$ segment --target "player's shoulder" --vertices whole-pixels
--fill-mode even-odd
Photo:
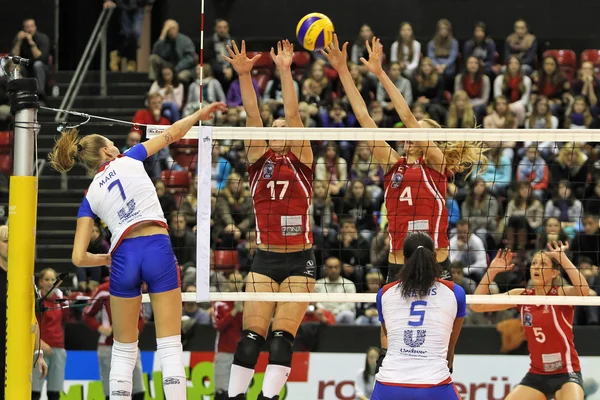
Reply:
[[[390,289],[397,288],[400,283],[400,281],[395,281],[385,285],[381,288],[380,289],[378,293],[378,297],[382,298],[384,295],[390,291]]]

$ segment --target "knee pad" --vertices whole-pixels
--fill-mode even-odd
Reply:
[[[234,357],[234,364],[238,365],[245,368],[254,369],[262,348],[265,342],[265,338],[255,332],[248,330],[244,330],[242,333],[242,337],[238,344]]]
[[[157,352],[160,359],[161,368],[163,376],[163,382],[167,379],[185,378],[185,370],[183,365],[181,335],[175,335],[169,337],[157,338]]]
[[[47,391],[47,399],[50,400],[60,400],[60,392]]]
[[[121,343],[115,340],[113,344],[111,363],[110,376],[110,381],[123,381],[131,383],[133,379],[133,370],[137,361],[138,353],[138,342],[128,343]]]
[[[282,366],[291,367],[293,350],[294,336],[288,332],[280,330],[273,331],[273,337],[270,345],[269,364],[281,365]]]

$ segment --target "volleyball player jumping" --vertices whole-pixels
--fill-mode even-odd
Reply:
[[[111,400],[130,399],[132,394],[132,375],[138,356],[138,319],[141,302],[141,286],[144,281],[148,286],[154,314],[157,342],[157,354],[160,360],[166,400],[180,400],[186,398],[186,379],[182,356],[181,331],[181,295],[178,266],[171,245],[163,212],[153,184],[144,168],[143,161],[166,146],[181,139],[199,120],[208,120],[213,112],[227,110],[224,103],[215,103],[179,121],[169,127],[160,135],[133,147],[121,155],[113,142],[98,134],[89,135],[79,139],[77,129],[64,130],[48,159],[57,171],[67,173],[78,159],[90,174],[94,177],[79,209],[72,255],[72,262],[79,267],[90,267],[111,265],[110,288],[114,342],[112,353],[109,388]],[[101,218],[107,225],[112,234],[110,254],[89,254],[87,250],[96,217]]]
[[[312,246],[312,235],[309,216],[309,209],[312,197],[313,157],[310,141],[260,140],[245,141],[249,167],[250,184],[257,224],[257,240],[258,248],[246,281],[246,292],[313,292],[315,283],[316,262]],[[228,393],[231,399],[244,399],[253,375],[258,356],[265,342],[271,321],[273,334],[269,351],[269,362],[265,374],[260,399],[278,399],[278,395],[287,381],[291,368],[293,342],[308,305],[300,302],[271,302],[259,301],[244,309],[242,338],[237,347],[231,372]],[[272,48],[271,56],[279,71],[284,105],[285,119],[274,120],[273,127],[304,127],[298,111],[298,102],[291,72],[293,47],[287,40],[278,43],[276,54]],[[239,76],[243,103],[247,116],[246,127],[262,127],[256,94],[252,85],[251,70],[258,56],[251,60],[246,57],[245,44],[242,40],[241,52],[234,41],[228,51],[232,58],[227,58]]]
[[[515,305],[473,304],[469,307],[476,312],[494,312],[519,307],[531,361],[529,371],[517,386],[511,391],[506,400],[544,400],[549,397],[558,400],[584,400],[584,394],[580,363],[573,341],[573,328],[574,307],[566,305],[562,306],[554,305]],[[586,279],[573,264],[565,253],[569,248],[568,243],[554,242],[548,244],[548,251],[540,251],[533,258],[530,269],[533,289],[516,288],[509,291],[508,295],[588,296],[589,287]],[[486,273],[475,291],[474,295],[486,295],[490,284],[498,274],[512,268],[512,253],[507,250],[500,250],[488,268]],[[561,266],[574,286],[563,287],[553,286],[552,281],[559,275]]]
[[[431,238],[425,233],[417,232],[408,235],[404,242],[403,251],[406,261],[398,276],[399,281],[387,284],[377,294],[376,301],[380,320],[389,345],[386,357],[376,376],[376,382],[371,399],[376,400],[408,399],[415,400],[457,400],[462,399],[452,382],[451,374],[455,348],[466,313],[466,296],[463,288],[449,281],[439,279],[441,271],[436,260],[434,244]]]

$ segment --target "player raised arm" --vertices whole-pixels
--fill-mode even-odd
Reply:
[[[227,50],[231,57],[222,56],[229,62],[238,75],[243,104],[246,114],[246,127],[263,127],[262,119],[260,118],[260,114],[257,97],[253,85],[251,73],[254,64],[261,56],[257,55],[250,60],[246,54],[246,45],[244,40],[242,40],[240,52],[235,41],[232,41],[233,50],[230,46],[227,46]],[[246,140],[244,143],[247,150],[248,161],[252,163],[262,156],[266,152],[267,144],[265,140]]]
[[[293,59],[293,45],[287,40],[277,42],[277,53],[272,47],[270,54],[280,74],[285,117],[287,127],[299,128],[303,128],[304,126],[298,110],[298,94],[296,91],[291,71],[291,67]],[[297,156],[300,161],[309,166],[312,166],[313,160],[313,154],[309,139],[303,141],[290,141],[291,151]]]
[[[402,121],[407,128],[423,128],[414,115],[406,101],[401,93],[382,68],[381,63],[382,53],[383,49],[378,38],[373,37],[372,42],[366,41],[366,45],[369,55],[368,61],[362,57],[360,60],[368,69],[372,73],[376,76],[383,86]],[[444,156],[442,152],[433,141],[413,141],[413,146],[423,148],[423,158],[428,165],[434,166],[442,168],[444,164]]]
[[[377,126],[369,114],[368,109],[360,93],[354,83],[347,64],[347,50],[348,42],[344,43],[340,50],[338,38],[334,33],[333,41],[321,52],[336,70],[338,74],[355,115],[362,128],[377,128]],[[398,161],[399,156],[386,141],[368,141],[368,145],[373,149],[373,154],[378,163],[382,165],[386,172],[389,167]]]
[[[573,286],[564,287],[560,289],[563,295],[570,296],[589,296],[589,286],[586,278],[578,270],[567,256],[566,252],[569,248],[568,242],[560,242],[547,243],[548,251],[545,253],[551,258],[561,265],[567,274]]]
[[[498,274],[512,269],[514,266],[513,262],[512,264],[513,254],[509,249],[500,249],[494,259],[490,264],[487,270],[475,291],[473,295],[493,295],[489,292],[489,288]],[[516,305],[504,304],[473,304],[469,306],[473,312],[489,312],[505,310],[516,307]],[[506,293],[509,295],[521,295],[525,289],[512,289]],[[507,295],[505,294],[493,294],[497,296]]]

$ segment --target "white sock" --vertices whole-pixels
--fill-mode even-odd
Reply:
[[[160,360],[163,379],[163,387],[166,400],[185,400],[187,396],[186,392],[187,388],[187,384],[183,362],[181,336],[178,335],[174,336],[157,338],[157,353]]]
[[[138,355],[138,342],[128,343],[120,343],[114,339],[111,361],[111,367],[109,377],[109,388],[110,394],[109,396],[111,400],[127,400],[131,399],[132,393],[132,385],[133,373]]]
[[[292,368],[274,364],[269,364],[266,369],[263,381],[263,385],[262,389],[263,395],[268,398],[272,398],[278,395],[281,391],[288,379],[291,369]]]
[[[245,394],[249,387],[251,381],[254,375],[254,369],[247,368],[234,364],[233,364],[231,368],[228,390],[228,394],[231,399],[241,394]]]

